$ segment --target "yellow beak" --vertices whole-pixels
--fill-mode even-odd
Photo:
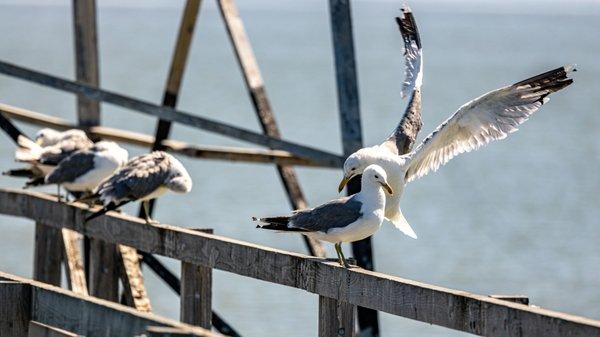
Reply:
[[[40,138],[39,138],[35,140],[35,144],[36,143],[41,146],[43,142],[44,141]]]
[[[391,187],[386,183],[384,182],[380,182],[381,186],[390,194],[388,195],[393,195],[393,191]]]
[[[342,191],[352,177],[344,176],[338,187],[338,193]]]

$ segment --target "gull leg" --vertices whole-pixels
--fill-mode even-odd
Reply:
[[[150,212],[149,208],[150,208],[149,200],[147,200],[142,202],[143,208],[144,208],[145,218],[147,224],[157,223],[158,222],[150,218]]]
[[[61,201],[62,203],[60,189],[60,184],[57,184],[57,196],[59,204]]]
[[[350,265],[347,263],[342,251],[341,242],[339,242],[335,244],[335,248],[338,256],[340,265],[344,266],[346,268],[350,268]]]

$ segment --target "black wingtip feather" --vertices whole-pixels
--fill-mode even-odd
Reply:
[[[397,23],[405,44],[409,44],[414,41],[419,49],[423,48],[422,47],[420,37],[416,22],[411,10],[406,4],[401,10],[403,14],[402,17],[396,17],[395,19]]]

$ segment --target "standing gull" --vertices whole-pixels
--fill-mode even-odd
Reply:
[[[386,200],[386,216],[394,225],[408,236],[416,238],[416,234],[405,219],[400,209],[400,200],[405,184],[436,170],[458,154],[475,150],[494,140],[502,139],[514,131],[549,100],[549,95],[566,87],[574,81],[566,76],[575,69],[573,65],[568,65],[547,72],[485,94],[463,105],[422,142],[414,151],[400,156],[394,149],[394,135],[398,130],[387,140],[383,144],[361,149],[349,156],[344,163],[344,176],[339,187],[340,191],[351,178],[359,174],[368,166],[375,163],[384,168],[396,193]]]
[[[64,186],[68,191],[90,193],[105,179],[115,172],[118,168],[126,164],[128,157],[128,152],[124,149],[114,142],[106,141],[100,141],[90,148],[85,150],[78,151],[61,161],[56,168],[45,177],[44,184],[57,184],[57,186]]]
[[[178,193],[187,193],[191,191],[192,181],[188,173],[179,160],[164,151],[156,151],[151,153],[133,158],[128,163],[99,185],[93,195],[81,200],[100,200],[105,208],[87,217],[86,222],[133,201],[142,201],[146,215],[147,223],[153,222],[149,213],[149,200],[160,197],[169,190]]]
[[[376,165],[370,165],[364,171],[361,183],[361,191],[354,195],[333,200],[314,208],[294,211],[292,215],[275,217],[253,218],[253,220],[262,222],[267,224],[256,226],[263,229],[301,233],[315,239],[327,241],[335,244],[335,248],[341,265],[349,267],[344,257],[341,246],[341,242],[352,242],[364,239],[374,234],[380,227],[384,217],[385,195],[384,188],[390,195],[394,193],[387,182],[386,172],[380,167]]]

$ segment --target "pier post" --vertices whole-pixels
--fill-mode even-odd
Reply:
[[[62,240],[62,246],[64,250],[63,255],[65,273],[69,289],[76,293],[83,295],[88,295],[87,283],[84,269],[83,254],[82,250],[83,240],[83,236],[77,232],[64,228],[61,230]]]
[[[355,336],[355,323],[354,319],[355,313],[355,306],[349,303],[322,296],[319,296],[319,332],[318,337],[351,337]]]
[[[209,267],[192,264],[193,263],[181,262],[181,271],[180,320],[185,323],[202,327],[206,329],[211,329],[212,313],[212,269]],[[203,229],[199,231],[212,234],[213,229]]]
[[[31,289],[30,285],[23,283],[11,281],[0,281],[0,336],[5,337],[22,337],[28,335],[28,326],[31,319]]]
[[[61,263],[63,251],[61,244],[61,230],[47,226],[36,221],[35,230],[34,257],[33,279],[42,282],[58,286],[61,284]]]

